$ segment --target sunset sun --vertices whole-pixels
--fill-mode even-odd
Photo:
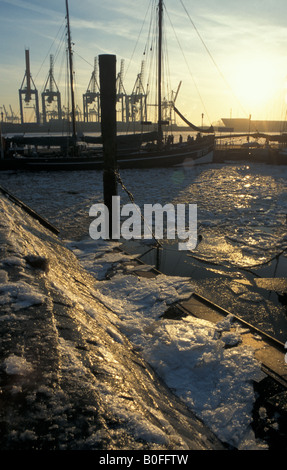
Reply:
[[[231,79],[233,90],[238,99],[248,112],[255,111],[264,108],[274,95],[278,87],[278,79],[275,74],[274,69],[268,62],[260,57],[250,57],[237,62],[234,66]]]

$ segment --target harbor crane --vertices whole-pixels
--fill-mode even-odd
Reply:
[[[35,119],[38,125],[40,122],[39,103],[38,96],[38,92],[35,85],[31,75],[30,68],[30,56],[29,49],[25,49],[25,56],[26,68],[24,77],[19,92],[20,109],[21,121],[22,125],[25,122],[24,109],[31,108],[33,109],[35,115]],[[34,97],[34,105],[30,105],[33,100]]]
[[[171,98],[170,100],[164,99],[162,103],[162,108],[164,116],[164,119],[170,121],[168,122],[175,123],[176,121],[174,107],[176,101],[182,84],[182,80],[178,86],[177,90],[176,91],[172,90],[171,94]]]
[[[144,81],[144,68],[146,62],[142,61],[141,70],[137,77],[132,93],[129,98],[130,100],[130,109],[131,117],[133,122],[138,121],[143,122],[147,120],[147,94],[145,91],[143,83]]]
[[[61,103],[61,95],[60,93],[54,77],[54,56],[50,54],[50,67],[48,77],[44,87],[44,91],[42,94],[42,105],[43,119],[43,123],[45,123],[49,120],[48,117],[59,120],[62,118]],[[56,108],[50,109],[48,108],[56,102]]]
[[[123,82],[124,72],[124,61],[122,58],[121,62],[121,66],[120,71],[117,76],[116,83],[116,96],[117,102],[119,102],[121,106],[120,109],[121,117],[121,121],[124,122],[128,122],[129,120],[129,108],[128,103],[127,94],[125,90]]]
[[[9,116],[6,108],[4,104],[3,106],[4,111],[5,115],[5,119],[7,123],[8,122],[11,120]]]
[[[14,122],[18,122],[19,121],[19,117],[15,115],[15,114],[10,104],[9,106],[11,114],[10,117],[11,115],[11,120],[14,124]]]
[[[8,114],[8,112],[4,104],[3,107],[0,107],[1,111],[1,121],[3,122],[7,122],[12,123],[19,122],[20,119],[19,118],[14,112],[10,104],[9,106],[10,110],[10,114]],[[3,108],[4,112],[2,110]],[[5,115],[5,120],[4,118]]]
[[[100,90],[98,80],[98,59],[99,58],[95,57],[94,62],[94,67],[90,81],[86,92],[83,96],[83,105],[84,121],[86,122],[93,121],[100,122],[101,117],[100,108]],[[90,105],[94,105],[93,109]]]

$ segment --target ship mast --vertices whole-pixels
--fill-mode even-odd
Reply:
[[[162,142],[162,109],[161,105],[162,101],[162,88],[161,90],[162,84],[162,31],[163,9],[163,0],[159,0],[158,9],[158,28],[159,32],[158,39],[158,146],[161,146]]]
[[[72,52],[71,39],[70,24],[69,15],[68,0],[66,0],[66,14],[67,24],[68,46],[69,60],[70,80],[71,96],[72,116],[72,120],[73,138],[76,138],[75,114],[75,105],[74,90],[73,69],[73,61]]]

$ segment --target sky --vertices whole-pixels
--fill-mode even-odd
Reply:
[[[168,89],[165,96],[168,100],[179,89],[176,105],[185,117],[195,124],[212,124],[224,117],[234,117],[258,119],[285,119],[287,103],[287,4],[285,0],[216,0],[202,0],[198,2],[191,0],[165,0],[164,19],[165,43],[167,47],[165,54],[165,69],[169,72]],[[82,109],[82,96],[87,90],[93,69],[95,58],[102,54],[114,54],[117,58],[117,69],[120,70],[121,61],[124,60],[124,88],[129,95],[132,91],[143,60],[145,61],[145,78],[150,81],[149,62],[151,43],[149,32],[151,14],[154,16],[156,0],[81,0],[69,0],[69,6],[75,74],[77,104]],[[19,103],[18,92],[25,75],[25,49],[29,49],[32,77],[39,94],[43,91],[50,65],[50,54],[54,55],[54,77],[64,99],[66,93],[65,54],[65,0],[52,0],[45,2],[38,0],[0,0],[0,37],[2,46],[0,52],[0,109],[4,105],[9,113],[11,106],[15,114],[19,114]]]

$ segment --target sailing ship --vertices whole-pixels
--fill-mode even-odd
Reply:
[[[213,161],[214,131],[212,126],[207,129],[198,127],[189,122],[172,103],[174,110],[192,130],[197,132],[196,138],[191,138],[184,142],[173,143],[172,139],[164,140],[163,126],[168,123],[162,119],[162,55],[163,19],[164,4],[163,0],[159,0],[157,8],[158,37],[157,78],[158,87],[157,92],[157,130],[153,132],[126,136],[117,136],[117,165],[119,169],[126,168],[146,168],[167,167],[175,165],[209,163]],[[73,58],[70,27],[68,0],[65,0],[66,4],[67,34],[68,46],[70,86],[72,115],[72,134],[69,139],[69,154],[58,157],[49,156],[44,154],[33,157],[17,156],[13,158],[5,158],[0,160],[0,169],[4,170],[13,169],[44,171],[59,170],[101,170],[104,166],[104,156],[100,148],[93,155],[79,154],[80,143],[100,145],[102,141],[101,137],[92,137],[78,138],[76,129],[75,106],[73,75]],[[13,140],[14,144],[22,145],[32,145],[42,147],[54,145],[67,145],[67,137],[61,136],[50,136],[26,137],[21,136]]]

